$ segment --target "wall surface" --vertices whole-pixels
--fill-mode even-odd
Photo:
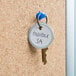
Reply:
[[[66,34],[65,31],[65,0],[0,0],[0,76],[66,76],[65,68],[66,66],[66,55],[65,35]],[[28,32],[31,27],[36,23],[35,15],[38,11],[42,11],[47,13],[48,17],[48,24],[51,25],[54,31],[54,34],[55,38],[52,44],[47,51],[47,64],[45,65],[43,65],[42,60],[41,51],[40,49],[36,49],[29,44],[28,39]]]

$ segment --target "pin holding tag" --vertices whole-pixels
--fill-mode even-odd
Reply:
[[[40,23],[40,19],[41,20],[44,18],[46,18],[46,25],[48,20],[47,17],[47,16],[44,12],[40,12],[40,10],[36,15],[37,22],[39,26],[40,31],[42,29],[42,25],[41,27],[39,21]]]
[[[46,14],[42,12],[38,12],[36,15],[37,23],[30,29],[29,34],[29,40],[32,46],[36,48],[42,49],[42,61],[45,65],[47,61],[46,58],[46,53],[47,49],[45,48],[49,48],[48,47],[52,42],[54,38],[54,34],[51,27],[50,28],[48,24],[47,26],[47,22],[48,20]],[[46,23],[43,23],[39,21],[43,19],[44,17],[46,19]]]

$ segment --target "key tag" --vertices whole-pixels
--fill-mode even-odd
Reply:
[[[42,12],[38,12],[36,15],[37,23],[30,29],[29,34],[29,41],[33,47],[41,49],[49,48],[47,47],[52,43],[54,38],[54,34],[52,28],[48,26],[50,25],[47,24],[48,19],[47,21],[47,18],[46,14]],[[47,22],[43,23],[39,21],[43,19],[44,17],[46,20],[46,21]]]

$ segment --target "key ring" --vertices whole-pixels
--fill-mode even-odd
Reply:
[[[37,22],[39,26],[40,31],[42,28],[42,26],[40,24],[40,20],[44,18],[46,18],[46,25],[48,21],[47,15],[43,12],[41,12],[39,11],[36,15]]]

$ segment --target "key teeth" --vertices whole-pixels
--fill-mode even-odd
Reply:
[[[44,55],[47,56],[47,54]]]
[[[42,61],[44,65],[47,63],[46,56],[47,56],[46,51],[49,49],[47,48],[43,49],[42,50],[42,54],[43,52],[42,57],[43,58]]]

